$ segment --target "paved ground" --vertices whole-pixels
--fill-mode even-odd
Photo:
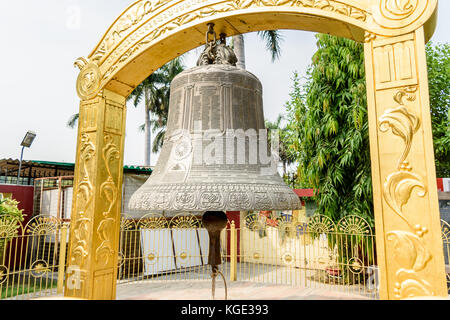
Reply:
[[[277,285],[239,281],[228,283],[228,300],[350,300],[367,300],[371,298],[362,296],[321,289],[301,288],[282,285]],[[153,281],[149,282],[126,284],[122,284],[117,287],[117,300],[211,300],[211,281],[194,281],[161,282]],[[216,299],[224,299],[224,288],[223,283],[218,283],[216,290]]]
[[[220,266],[227,280],[228,300],[263,300],[290,299],[294,300],[345,299],[374,299],[377,292],[369,291],[367,287],[358,285],[343,285],[329,284],[323,281],[317,281],[318,270],[302,270],[289,267],[260,264],[256,266],[248,263],[238,263],[238,281],[234,282],[229,281],[230,277],[230,265],[226,263]],[[120,283],[117,287],[117,299],[123,300],[127,299],[140,300],[209,300],[213,297],[211,291],[212,283],[209,268],[205,266],[193,268],[184,272],[158,276],[151,280],[135,279],[129,283]],[[218,279],[216,293],[217,300],[225,297],[223,281]]]

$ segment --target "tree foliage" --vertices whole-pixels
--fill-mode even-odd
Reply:
[[[267,51],[270,52],[272,61],[273,62],[280,58],[281,54],[281,44],[283,41],[283,37],[280,31],[278,30],[264,30],[266,31],[261,31],[257,32],[258,36],[265,42],[266,48]]]
[[[436,164],[436,172],[438,177],[450,177],[450,85],[450,46],[448,43],[435,45],[430,42],[426,47],[429,83],[430,101],[433,135]]]
[[[302,85],[297,73],[294,78],[294,89],[291,94],[291,100],[286,104],[290,122],[287,127],[290,132],[288,147],[295,154],[299,165],[297,174],[302,185],[315,188],[319,213],[329,217],[336,222],[344,216],[351,214],[361,216],[373,225],[373,214],[370,157],[365,78],[363,45],[350,40],[322,34],[317,34],[318,49],[313,58],[312,65],[307,73],[306,83]]]
[[[15,200],[8,198],[4,199],[0,197],[0,217],[7,217],[21,222],[24,220],[23,211],[24,210],[19,210],[18,207],[19,202]]]
[[[13,238],[12,234],[17,234],[17,231],[19,227],[19,222],[24,222],[24,217],[23,210],[20,210],[18,207],[19,202],[13,199],[8,198],[4,199],[0,194],[0,218],[4,223],[9,224],[16,224],[16,230],[11,234],[7,232],[1,235],[0,236],[0,265],[3,261],[5,252],[5,248],[8,242],[14,239]]]
[[[282,165],[285,179],[288,172],[287,171],[287,167],[295,161],[295,156],[290,151],[288,147],[288,132],[286,131],[286,127],[282,123],[285,118],[281,113],[274,122],[265,119],[265,126],[268,131],[268,142],[270,146],[271,144],[272,131],[276,131],[278,135],[279,143],[279,159]]]
[[[293,79],[293,89],[286,107],[290,121],[287,127],[288,137],[287,147],[292,152],[299,165],[298,170],[298,187],[314,187],[317,192],[318,213],[328,216],[336,222],[345,215],[356,214],[366,219],[373,227],[373,208],[368,125],[363,46],[350,40],[322,34],[317,34],[317,49],[304,83],[297,73]],[[426,49],[427,55],[431,113],[437,173],[440,176],[448,176],[450,172],[450,114],[449,110],[450,92],[450,57],[448,44],[434,45],[429,43]]]
[[[185,69],[181,58],[176,58],[163,66],[143,81],[130,95],[127,99],[132,101],[136,108],[144,99],[145,108],[155,117],[150,120],[151,131],[156,134],[152,149],[152,153],[156,153],[161,149],[164,139],[169,109],[170,93],[170,86],[173,79]],[[144,131],[145,124],[140,127]]]

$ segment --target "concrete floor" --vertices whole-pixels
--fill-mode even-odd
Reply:
[[[367,287],[360,285],[343,285],[331,284],[315,279],[318,274],[318,270],[302,270],[289,267],[260,264],[256,265],[249,263],[238,263],[237,269],[238,281],[230,282],[230,268],[229,263],[223,263],[220,268],[227,280],[228,300],[265,300],[270,299],[274,300],[281,299],[303,300],[330,299],[376,299],[377,293],[373,291],[369,291]],[[137,300],[210,300],[212,296],[212,283],[208,266],[200,266],[183,272],[157,276],[152,279],[128,279],[132,282],[119,282],[117,289],[117,299],[122,300],[130,299]],[[222,279],[218,277],[216,295],[217,299],[224,299],[224,287]]]
[[[238,263],[238,271],[239,281],[231,282],[229,274],[229,266],[227,262],[220,267],[227,280],[228,292],[228,300],[357,300],[375,299],[375,292],[371,292],[361,286],[350,286],[334,285],[312,280],[313,270],[306,273],[295,270],[296,277],[292,276],[294,270],[285,267],[260,265],[257,269],[245,263]],[[139,278],[118,281],[117,289],[117,300],[212,300],[212,283],[209,268],[203,266],[183,272],[157,276],[151,280]],[[52,299],[61,299],[62,295],[56,294],[56,287],[52,289],[14,297],[10,300],[47,299],[48,296]],[[216,286],[216,298],[221,300],[225,297],[223,280],[218,278]]]
[[[322,288],[302,288],[283,285],[279,285],[249,282],[246,281],[228,282],[228,300],[370,300],[370,298],[360,295],[334,291]],[[128,284],[120,284],[117,288],[117,300],[212,300],[212,296],[211,281],[196,281],[182,280],[180,281],[167,282],[151,281]],[[216,300],[223,300],[225,295],[223,282],[218,282],[216,286]]]

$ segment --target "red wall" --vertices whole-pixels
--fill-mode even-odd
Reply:
[[[240,260],[240,212],[238,211],[229,211],[227,212],[226,213],[227,217],[230,222],[233,221],[235,222],[235,226],[237,230],[237,247],[238,263]],[[231,252],[230,250],[231,246],[230,239],[230,233],[231,235],[230,229],[231,225],[227,225],[227,253],[229,256]],[[227,260],[230,261],[229,257]]]
[[[438,189],[440,192],[444,192],[443,182],[443,178],[437,178],[437,183]]]

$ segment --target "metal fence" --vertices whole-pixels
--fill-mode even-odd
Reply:
[[[63,293],[64,275],[64,270],[68,239],[68,225],[53,217],[47,216],[37,216],[31,219],[26,225],[22,225],[16,218],[1,214],[0,219],[0,299],[30,299]]]
[[[355,216],[347,216],[336,224],[327,217],[319,215],[314,216],[304,223],[294,223],[289,215],[281,215],[263,219],[255,214],[249,214],[244,219],[244,224],[241,229],[239,262],[238,279],[268,283],[281,284],[307,288],[336,290],[344,293],[361,295],[374,298],[378,298],[378,277],[374,251],[375,237],[368,223],[362,218]]]
[[[447,287],[450,295],[450,225],[447,221],[441,220],[441,229],[443,244],[444,251],[444,255],[446,270]]]
[[[70,216],[72,204],[73,192],[73,176],[63,176],[65,177],[45,178],[34,179],[33,211],[33,215],[39,215],[52,216],[60,220],[70,220]]]
[[[209,239],[206,229],[202,228],[200,217],[192,215],[187,216],[181,215],[168,219],[156,214],[149,214],[138,220],[122,218],[119,251],[119,268],[118,273],[119,283],[126,283],[150,280],[166,281],[175,280],[199,280],[208,278],[207,260],[209,245]]]
[[[278,214],[264,215],[257,213],[241,213],[241,221],[230,221],[221,236],[223,264],[219,267],[228,282],[241,281],[288,285],[301,289],[312,288],[321,288],[338,291],[344,294],[378,298],[378,272],[375,253],[375,238],[372,230],[364,219],[356,216],[347,216],[337,223],[324,216],[317,215],[304,222],[293,221],[291,214]],[[138,220],[123,217],[121,223],[118,272],[118,285],[131,285],[142,282],[165,282],[185,280],[194,281],[211,281],[210,268],[207,264],[209,241],[207,231],[202,226],[200,217],[191,215],[181,215],[168,219],[156,214],[150,214]],[[0,285],[1,299],[28,299],[63,294],[63,289],[69,225],[61,220],[48,216],[37,216],[24,226],[15,219],[7,216],[0,216]],[[442,232],[447,269],[449,264],[450,247],[449,242],[450,226],[442,220]]]
[[[351,294],[358,294],[374,298],[378,297],[377,282],[378,276],[375,262],[374,235],[368,224],[364,219],[354,216],[346,217],[336,224],[325,216],[314,216],[306,223],[293,222],[292,215],[278,214],[264,215],[257,213],[246,213],[240,222],[240,228],[236,228],[236,222],[229,222],[221,237],[223,262],[220,270],[229,281],[247,281],[295,286],[302,288],[325,288]],[[129,283],[147,281],[211,280],[210,270],[207,266],[208,252],[208,233],[202,226],[200,218],[195,216],[179,216],[169,219],[152,213],[139,220],[122,219],[119,276],[120,283]]]

